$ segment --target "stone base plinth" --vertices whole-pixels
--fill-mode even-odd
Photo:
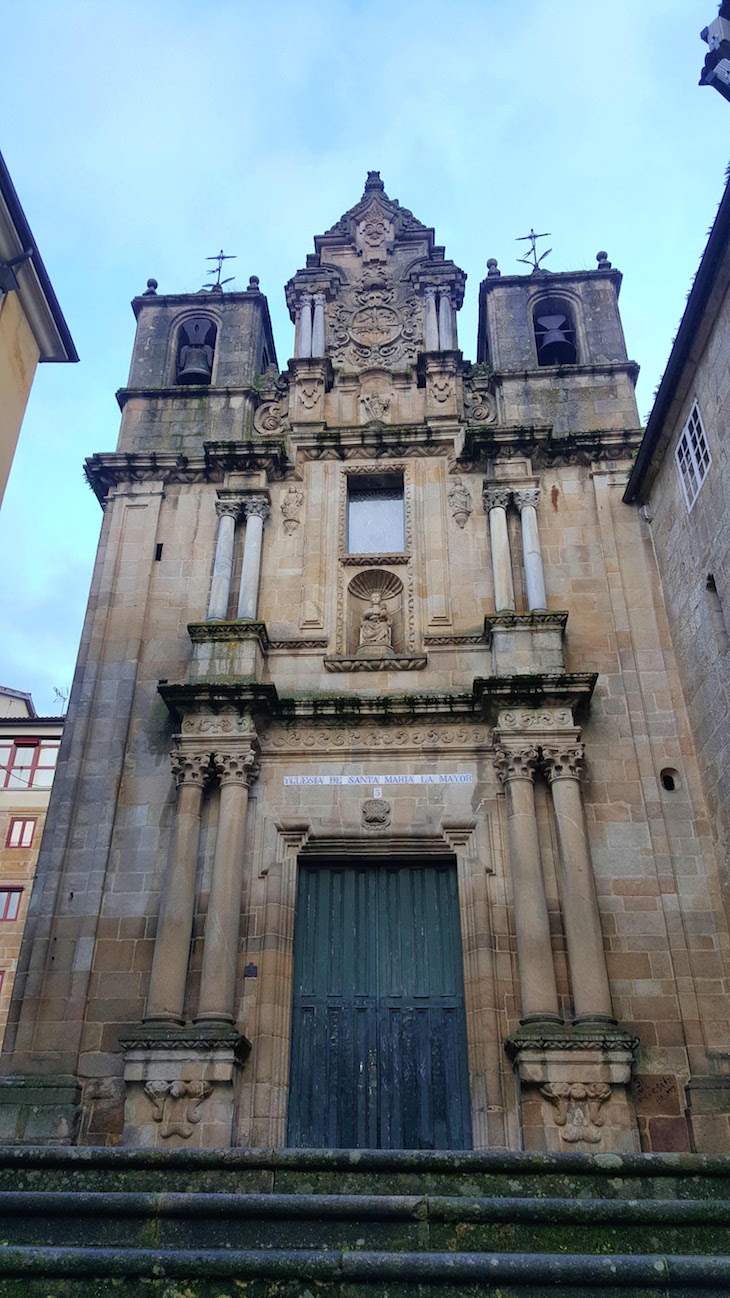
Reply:
[[[564,672],[563,642],[568,613],[564,612],[538,612],[524,613],[502,612],[484,616],[485,636],[492,649],[493,671],[496,676],[507,676],[515,674],[538,674],[544,672]]]
[[[730,1075],[693,1076],[685,1087],[687,1111],[691,1132],[693,1149],[698,1153],[711,1154],[730,1154]]]
[[[234,1029],[224,1025],[177,1028],[152,1023],[128,1033],[121,1044],[125,1052],[125,1101],[123,1143],[132,1147],[228,1148],[234,1144],[237,1076],[250,1050],[250,1043]]]
[[[640,1149],[638,1126],[628,1091],[637,1040],[613,1024],[560,1025],[549,1023],[523,1024],[506,1042],[506,1049],[512,1059],[519,1083],[521,1121],[525,1148],[531,1150],[635,1153]]]
[[[268,646],[268,636],[263,622],[237,620],[225,622],[190,623],[188,629],[192,643],[192,653],[189,678],[192,683],[213,680],[245,679],[260,680],[263,670],[265,653]]]
[[[0,1144],[5,1145],[71,1145],[75,1143],[80,1119],[81,1088],[76,1076],[23,1074],[0,1078]]]

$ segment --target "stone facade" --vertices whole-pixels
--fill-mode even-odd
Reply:
[[[728,612],[730,605],[730,473],[727,432],[730,415],[730,192],[726,189],[677,336],[624,498],[638,507],[645,544],[653,546],[676,657],[676,679],[686,704],[708,818],[708,826],[720,866],[720,881],[726,912],[730,906],[730,695]],[[709,1076],[694,1078],[690,1090],[695,1125],[701,1122],[725,1144],[730,1103],[730,1059],[724,1047],[713,1045],[709,1053]],[[706,474],[699,487],[691,469],[685,493],[676,454],[686,431],[698,417],[709,455]],[[685,783],[686,776],[668,759],[664,776],[674,787],[662,796],[698,803],[696,791]],[[723,978],[722,967],[709,947],[710,960],[703,963],[708,977]],[[724,984],[717,983],[718,994],[725,995]]]
[[[36,868],[63,725],[63,717],[38,717],[31,695],[0,686],[0,1041],[4,1032],[19,958],[22,937]]]
[[[296,330],[294,359],[278,371],[265,300],[255,279],[246,293],[158,297],[153,287],[134,303],[138,329],[117,451],[91,458],[87,474],[104,508],[102,535],[23,962],[2,1063],[0,1134],[4,1140],[68,1139],[82,1144],[283,1146],[287,1141],[299,866],[453,863],[456,869],[472,1145],[477,1149],[612,1150],[718,1148],[718,1136],[688,1122],[683,1086],[730,1048],[730,1014],[723,987],[729,942],[711,833],[652,551],[639,515],[621,501],[640,431],[617,303],[621,277],[601,254],[596,271],[501,277],[494,262],[482,286],[477,365],[464,361],[456,335],[465,277],[417,218],[387,197],[377,173],[370,173],[362,200],[324,235],[285,291]],[[358,502],[371,502],[380,549],[353,541]],[[544,364],[549,335],[571,360]],[[659,778],[668,765],[682,775],[671,796]]]

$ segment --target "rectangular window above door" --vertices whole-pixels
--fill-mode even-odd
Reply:
[[[404,486],[402,474],[349,475],[347,485],[347,553],[352,554],[391,554],[402,553],[405,548],[405,525]]]

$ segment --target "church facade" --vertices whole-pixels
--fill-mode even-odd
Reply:
[[[137,331],[117,450],[90,458],[86,473],[104,509],[101,542],[1,1062],[0,1135],[4,1142],[181,1147],[730,1151],[727,1114],[688,1112],[685,1087],[730,1068],[729,942],[713,844],[646,523],[622,498],[640,429],[618,304],[621,276],[600,252],[595,271],[502,275],[493,260],[481,288],[476,364],[463,360],[456,327],[466,279],[421,221],[387,197],[378,173],[369,174],[362,199],[323,235],[285,290],[295,329],[295,356],[279,370],[266,301],[254,276],[247,291],[161,296],[154,281],[134,303]]]

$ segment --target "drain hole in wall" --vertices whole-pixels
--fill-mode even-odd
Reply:
[[[679,776],[677,771],[672,768],[664,768],[660,774],[661,783],[663,788],[667,791],[673,791],[678,787],[679,781]]]

